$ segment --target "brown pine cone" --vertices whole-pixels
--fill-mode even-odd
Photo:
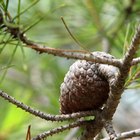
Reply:
[[[64,79],[64,81],[61,85],[60,105],[60,112],[63,114],[67,114],[82,111],[87,111],[97,109],[101,107],[106,101],[108,97],[109,89],[109,84],[107,80],[99,71],[99,66],[101,65],[106,67],[107,66],[111,67],[110,66],[96,63],[84,60],[78,60],[73,64],[72,64],[69,70]],[[102,56],[108,58],[114,58],[110,55],[105,53],[99,52],[95,52],[92,54],[97,54],[97,56]]]

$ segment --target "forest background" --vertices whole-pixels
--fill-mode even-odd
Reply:
[[[94,51],[103,51],[108,52],[117,58],[121,58],[126,50],[134,33],[136,25],[140,20],[140,5],[138,0],[116,0],[118,1],[110,0],[77,0],[73,1],[69,0],[38,0],[34,1],[30,0],[17,0],[13,1],[8,0],[6,1],[1,0],[0,3],[1,7],[6,6],[11,16],[15,18],[15,22],[20,25],[23,30],[27,29],[26,34],[30,39],[40,44],[43,44],[50,47],[64,49],[70,49]],[[0,31],[0,89],[6,92],[26,104],[44,112],[51,114],[59,114],[59,106],[60,86],[69,67],[75,60],[63,58],[46,54],[39,54],[33,50],[25,47],[20,42],[17,46],[14,42],[9,42],[9,34],[4,35],[3,31]],[[44,131],[57,127],[59,123],[54,123],[42,120],[33,116],[14,106],[1,98],[0,99],[0,140],[11,140],[16,139],[20,140],[25,138],[28,125],[31,125],[31,130],[33,136]],[[139,128],[140,121],[139,117],[140,113],[139,109],[140,105],[139,98],[140,98],[139,89],[140,85],[139,78],[129,86],[127,86],[113,120],[116,132],[121,132]],[[71,131],[66,131],[48,138],[52,140],[58,140],[67,139]],[[71,38],[64,25],[61,19],[62,16],[65,19],[66,23],[73,34],[82,45],[80,46]],[[130,70],[130,77],[139,71],[139,64]],[[140,56],[139,50],[136,56]],[[79,132],[76,137],[80,134]]]

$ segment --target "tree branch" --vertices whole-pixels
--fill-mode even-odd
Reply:
[[[136,58],[135,57],[131,63],[131,65],[136,65],[140,63],[140,57]]]
[[[124,86],[126,78],[127,78],[132,61],[135,54],[138,48],[138,46],[140,43],[140,25],[137,29],[135,34],[132,40],[128,50],[125,55],[122,62],[122,67],[120,68],[120,72],[116,77],[110,78],[109,82],[110,88],[109,97],[103,110],[100,115],[96,116],[94,123],[94,124],[89,125],[87,126],[85,131],[83,135],[80,140],[92,140],[101,130],[107,121],[111,120],[115,112],[120,101],[121,96],[124,90]],[[115,76],[115,73],[114,74]]]
[[[38,44],[32,41],[27,38],[25,33],[16,25],[15,24],[8,21],[3,17],[2,11],[0,11],[0,22],[1,28],[4,28],[6,32],[9,32],[13,38],[14,38],[19,40],[27,46],[24,46],[32,49],[40,53],[46,53],[51,54],[57,56],[69,58],[74,59],[78,59],[90,61],[97,63],[107,64],[112,65],[117,67],[121,67],[121,61],[118,59],[110,59],[102,57],[98,57],[98,56],[92,54],[91,52],[83,50],[71,50],[57,49],[53,48]]]
[[[116,139],[119,140],[125,139],[128,138],[140,137],[140,129],[135,129],[137,130],[133,130],[131,131],[125,132],[118,134],[117,135]],[[103,138],[105,139],[101,139],[104,140],[110,140],[110,138]]]
[[[51,136],[58,133],[65,131],[65,130],[80,126],[85,125],[86,125],[92,122],[92,120],[88,121],[83,120],[79,120],[77,121],[67,125],[61,126],[51,130],[38,135],[34,138],[31,140],[41,140],[48,137],[49,136]]]
[[[110,138],[110,140],[114,140],[117,136],[114,129],[113,128],[112,122],[111,121],[107,121],[105,125],[106,132],[107,132]]]
[[[0,96],[6,100],[7,100],[11,103],[15,105],[23,110],[24,110],[29,113],[40,118],[50,121],[63,121],[73,119],[75,119],[88,116],[96,116],[96,114],[99,114],[99,111],[85,111],[77,113],[75,113],[64,115],[54,115],[46,114],[40,111],[34,109],[24,104],[23,103],[18,101],[4,92],[2,91],[0,91]]]
[[[137,29],[135,34],[133,38],[132,39],[131,43],[129,47],[129,49],[126,53],[123,59],[122,64],[122,68],[120,68],[120,72],[119,74],[114,81],[111,81],[110,86],[110,90],[109,97],[107,101],[106,105],[102,113],[105,118],[107,119],[111,119],[113,115],[114,114],[117,107],[122,94],[124,90],[124,87],[125,81],[128,75],[130,67],[131,67],[131,64],[134,56],[138,48],[138,46],[140,43],[140,25]],[[109,114],[111,115],[108,115]]]

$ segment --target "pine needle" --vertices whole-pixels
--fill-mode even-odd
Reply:
[[[15,54],[18,46],[19,44],[19,42],[18,42],[14,49],[10,59],[6,67],[9,67],[11,64],[13,60]],[[7,69],[6,69],[3,74],[1,80],[0,78],[0,83],[2,83],[6,75],[7,71]]]
[[[36,25],[45,18],[43,17],[40,18],[31,25],[26,29],[25,28],[24,33],[31,29],[32,28]]]
[[[13,19],[13,21],[17,18],[23,14],[28,10],[38,3],[40,0],[37,0],[35,1],[25,9],[16,15]]]
[[[82,48],[82,49],[86,50],[86,49],[78,40],[72,33],[66,23],[63,17],[61,17],[61,19],[66,29],[71,37],[76,43],[76,44]]]

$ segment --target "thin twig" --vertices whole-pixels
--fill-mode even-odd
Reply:
[[[73,119],[75,119],[88,116],[96,116],[96,114],[100,113],[97,111],[87,111],[83,112],[75,113],[64,115],[54,115],[46,114],[40,111],[34,109],[26,105],[21,102],[18,101],[4,92],[2,91],[0,91],[0,96],[4,98],[4,99],[9,101],[11,103],[15,105],[23,110],[26,110],[24,111],[28,112],[33,115],[46,120],[51,121],[63,121]]]
[[[125,132],[118,134],[117,135],[116,139],[119,140],[125,139],[129,138],[140,137],[140,129],[135,129],[137,130],[133,130],[126,132]],[[105,139],[101,139],[104,140],[110,140],[110,138],[103,138]]]
[[[23,43],[27,45],[28,46],[24,46],[32,49],[33,49],[38,52],[41,53],[46,53],[51,54],[57,56],[69,58],[73,59],[77,59],[91,61],[97,63],[107,64],[115,66],[120,68],[122,66],[121,61],[121,60],[113,58],[114,59],[108,59],[103,57],[99,57],[87,51],[83,50],[70,50],[58,49],[52,48],[38,44],[33,42],[29,40],[25,37],[25,34],[19,34],[19,38]]]
[[[136,65],[140,63],[140,57],[136,58],[135,57],[131,63],[131,65]]]
[[[51,130],[38,135],[34,138],[31,140],[44,140],[42,139],[49,137],[47,136],[51,136],[58,133],[65,131],[65,130],[80,126],[85,125],[86,125],[92,122],[92,120],[87,121],[83,120],[79,120],[77,121],[67,125],[61,126]]]

